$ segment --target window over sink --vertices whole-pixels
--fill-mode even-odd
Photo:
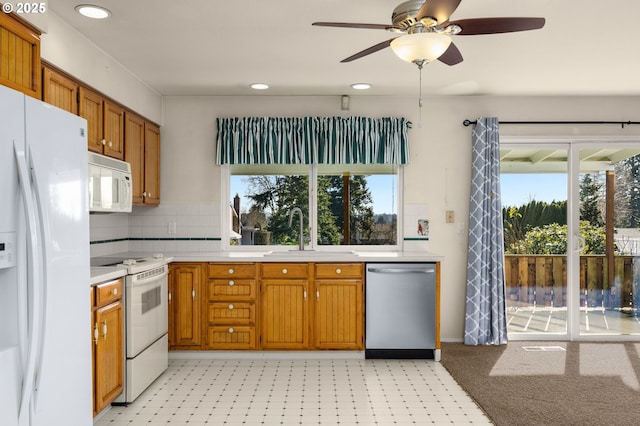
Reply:
[[[230,246],[286,246],[297,247],[300,227],[298,214],[294,215],[289,226],[290,210],[298,206],[303,212],[303,234],[306,247],[337,246],[398,246],[398,212],[399,185],[401,166],[376,164],[371,165],[321,165],[228,165],[230,208]]]
[[[409,161],[408,130],[412,124],[404,118],[334,117],[237,117],[217,119],[217,163],[222,165],[226,186],[226,193],[230,202],[229,226],[224,227],[229,233],[228,246],[296,246],[301,243],[311,248],[337,246],[398,246],[399,210],[402,165]],[[298,207],[302,214],[293,214]]]

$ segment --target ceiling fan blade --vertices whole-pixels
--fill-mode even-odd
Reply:
[[[361,51],[339,62],[343,63],[350,62],[376,52],[390,46],[391,42],[396,38],[393,38],[377,44]]]
[[[311,24],[314,26],[338,27],[343,28],[349,28],[372,29],[380,29],[384,30],[394,27],[389,24],[378,24],[356,23],[332,22],[315,22]]]
[[[452,43],[448,46],[448,49],[437,59],[445,64],[450,66],[455,65],[463,61],[463,58],[458,48]]]
[[[426,0],[420,9],[417,14],[417,18],[419,21],[427,17],[431,17],[436,19],[438,24],[441,24],[447,21],[451,15],[457,8],[462,0]]]
[[[449,25],[457,25],[462,29],[457,35],[472,35],[487,34],[502,33],[533,30],[542,28],[545,24],[545,18],[509,17],[498,17],[494,18],[484,18],[464,19],[451,22]]]

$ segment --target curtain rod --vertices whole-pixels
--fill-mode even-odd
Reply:
[[[620,125],[623,130],[626,125],[640,124],[640,122],[632,121],[625,121],[627,122],[619,121],[499,121],[499,124],[524,124],[543,125],[570,124],[574,124],[578,125],[587,124],[616,124]],[[462,122],[465,127],[477,124],[477,121],[473,121],[466,119]]]

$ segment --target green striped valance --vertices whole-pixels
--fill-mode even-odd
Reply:
[[[248,117],[217,118],[217,164],[407,164],[409,159],[408,130],[412,124],[404,118],[330,117]]]

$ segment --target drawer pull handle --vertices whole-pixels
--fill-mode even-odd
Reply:
[[[234,284],[235,284],[233,280],[230,280],[229,282],[229,286],[234,286]]]
[[[282,271],[283,274],[287,274],[287,272],[288,272],[286,268],[283,268]]]
[[[110,291],[112,292],[110,292],[112,296],[116,296],[118,293],[118,292],[117,288],[114,289]]]
[[[233,328],[229,328],[228,331],[230,334],[234,333],[234,329]]]
[[[234,274],[234,269],[230,268],[228,271],[229,274]]]
[[[336,270],[336,274],[341,274],[341,272],[342,272],[340,268],[337,268]]]
[[[234,305],[233,304],[229,304],[228,308],[229,310],[233,310],[234,309]]]

